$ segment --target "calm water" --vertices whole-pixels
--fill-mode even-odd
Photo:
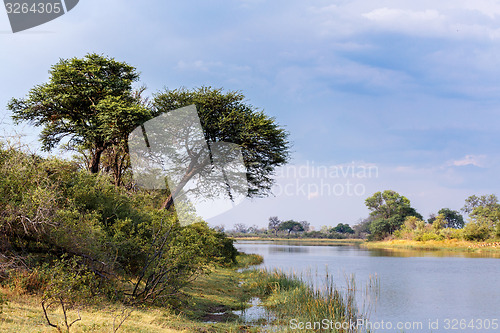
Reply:
[[[284,243],[252,241],[240,241],[235,244],[239,251],[259,254],[264,257],[264,263],[260,266],[271,269],[278,268],[287,272],[291,271],[308,277],[317,283],[315,276],[324,276],[327,270],[340,287],[345,286],[345,277],[354,274],[357,286],[366,286],[370,275],[377,275],[380,283],[380,291],[376,305],[369,316],[370,323],[380,326],[383,319],[385,329],[379,329],[375,332],[400,332],[394,327],[400,323],[407,326],[406,332],[500,332],[500,328],[495,328],[495,320],[500,326],[500,259],[494,258],[468,257],[458,254],[447,254],[426,251],[398,252],[365,249],[349,246],[313,246],[293,245]],[[465,324],[470,327],[460,329],[460,319]],[[429,320],[433,325],[433,329],[429,328]],[[393,327],[389,329],[389,321]],[[488,324],[489,330],[484,329]]]

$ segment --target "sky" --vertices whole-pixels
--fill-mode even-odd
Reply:
[[[6,106],[11,97],[23,97],[33,86],[48,81],[48,69],[61,58],[81,57],[93,51],[134,65],[141,74],[141,84],[146,85],[150,94],[169,88],[210,86],[243,92],[249,103],[263,110],[290,133],[292,158],[288,166],[278,171],[274,196],[249,200],[208,221],[213,225],[225,224],[227,229],[236,223],[265,227],[271,215],[283,219],[307,220],[318,230],[322,225],[353,224],[369,215],[363,201],[375,192],[392,189],[409,198],[412,205],[425,217],[444,207],[459,210],[469,195],[498,193],[500,164],[500,117],[500,2],[489,0],[392,1],[250,0],[176,1],[86,0],[80,2],[73,10],[53,21],[26,31],[12,34],[5,9],[0,9],[0,121],[3,136],[22,135],[21,140],[35,150],[39,147],[36,135],[39,130],[25,124],[14,126]]]

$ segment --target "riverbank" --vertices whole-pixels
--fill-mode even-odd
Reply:
[[[486,254],[500,256],[500,242],[478,242],[453,239],[439,241],[435,240],[424,241],[404,240],[370,241],[359,239],[298,239],[254,237],[237,237],[233,240],[240,241],[269,241],[277,244],[281,243],[291,245],[326,245],[349,246],[358,246],[369,249],[401,250],[432,251],[465,252],[465,253]]]
[[[434,240],[424,241],[402,240],[394,240],[370,242],[364,242],[359,245],[362,247],[372,249],[382,249],[417,250],[446,251],[466,252],[471,253],[481,253],[496,254],[500,255],[500,244],[493,242],[476,242],[451,239],[449,240],[444,240],[438,241]]]
[[[282,332],[290,331],[289,323],[292,317],[300,322],[314,321],[319,318],[328,318],[341,322],[360,317],[354,301],[354,286],[346,292],[336,288],[332,280],[327,280],[327,291],[320,292],[315,290],[300,277],[289,275],[279,271],[269,271],[253,269],[245,270],[240,269],[262,263],[262,256],[245,254],[238,256],[238,266],[230,268],[220,268],[213,270],[211,274],[199,277],[188,287],[184,288],[178,299],[180,303],[174,308],[167,308],[146,306],[125,308],[119,304],[109,303],[102,303],[71,310],[67,312],[69,321],[79,318],[68,332],[136,332],[145,333],[162,332],[167,333],[190,332],[266,332],[271,326]],[[14,288],[0,288],[0,294],[7,302],[0,306],[0,332],[25,333],[32,332],[47,333],[58,331],[47,324],[41,306],[41,298],[36,295],[20,294]],[[239,315],[252,311],[246,308],[254,306],[266,313],[249,321],[244,321]],[[65,320],[62,311],[48,311],[49,316],[54,323],[61,323]],[[311,332],[315,330],[304,329],[300,332]]]
[[[252,296],[242,284],[243,274],[238,269],[261,263],[263,257],[252,255],[239,255],[238,260],[238,265],[234,267],[213,269],[210,274],[199,277],[188,286],[183,289],[181,294],[176,298],[178,304],[169,308],[148,306],[134,307],[124,307],[118,303],[104,302],[73,309],[68,312],[69,322],[81,317],[70,329],[70,332],[130,332],[151,333],[162,332],[166,333],[185,332],[258,332],[258,328],[252,328],[239,321],[239,316],[233,314],[233,310],[241,310],[247,307],[247,303]],[[37,295],[29,295],[17,288],[10,286],[0,288],[0,299],[7,301],[2,305],[0,301],[0,332],[9,332],[29,333],[36,332],[42,333],[57,332],[57,329],[50,327],[45,319],[41,306],[41,297]],[[47,311],[52,322],[61,324],[64,320],[64,314],[60,311]],[[121,328],[117,329],[122,320]]]

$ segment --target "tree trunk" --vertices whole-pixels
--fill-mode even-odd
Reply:
[[[175,190],[171,192],[167,199],[165,200],[161,206],[161,209],[169,210],[173,203],[173,196],[178,194],[184,187],[194,175],[195,175],[204,167],[210,163],[210,159],[206,158],[203,162],[196,165],[195,161],[192,161],[188,169]]]
[[[164,209],[169,210],[173,204],[173,196],[178,194],[184,187],[193,176],[193,175],[197,173],[197,170],[192,169],[186,173],[180,183],[174,191],[170,193],[168,197],[163,203],[160,209]]]
[[[164,209],[169,210],[173,203],[173,197],[171,193],[168,197],[163,203],[161,207],[161,209]]]
[[[91,159],[89,163],[89,171],[93,174],[95,174],[99,172],[100,161],[103,150],[104,152],[104,147],[97,147],[94,154],[92,154]]]

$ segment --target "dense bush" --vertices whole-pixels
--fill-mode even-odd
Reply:
[[[217,264],[228,265],[234,264],[237,252],[231,240],[222,233],[211,229],[203,222],[181,227],[174,213],[153,209],[164,193],[130,190],[114,186],[109,176],[105,174],[94,175],[80,169],[77,164],[54,158],[44,158],[15,148],[0,148],[0,245],[4,263],[0,278],[6,284],[9,280],[22,281],[37,278],[39,283],[38,287],[30,288],[42,291],[46,285],[55,286],[56,277],[43,276],[42,271],[55,269],[63,255],[81,270],[93,275],[98,284],[92,285],[90,289],[108,288],[110,284],[124,289],[124,296],[130,295],[133,302],[163,300],[175,295],[179,289],[198,274],[206,271],[209,266]],[[134,285],[129,281],[140,281]]]

